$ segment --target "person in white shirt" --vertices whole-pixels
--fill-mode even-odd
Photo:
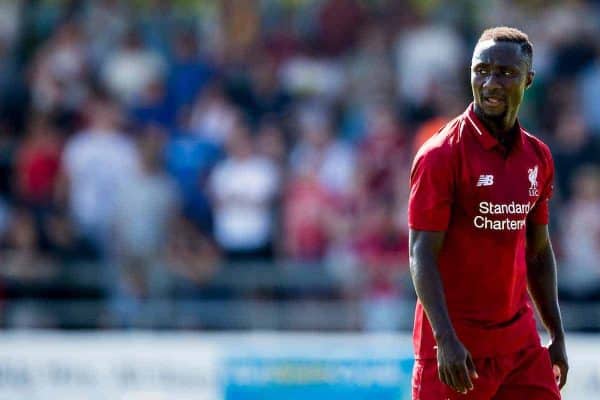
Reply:
[[[70,213],[80,233],[95,244],[101,252],[106,254],[110,247],[110,232],[115,216],[117,205],[119,188],[140,172],[139,155],[134,143],[120,130],[120,114],[118,108],[107,99],[94,99],[88,107],[88,114],[90,121],[88,127],[77,133],[66,143],[63,155],[64,177],[67,184],[66,191]]]
[[[133,31],[126,36],[121,48],[109,55],[101,68],[101,78],[103,82],[113,95],[118,97],[119,100],[125,104],[131,104],[151,83],[159,82],[165,77],[167,70],[167,66],[166,62],[160,54],[146,47],[137,33]]]
[[[304,175],[315,173],[321,186],[330,194],[338,198],[347,198],[353,190],[355,171],[355,158],[354,149],[346,143],[336,137],[331,124],[330,115],[325,111],[310,106],[300,112],[298,119],[298,123],[300,130],[300,139],[293,148],[290,157],[290,167],[293,175]]]
[[[254,259],[272,259],[272,246],[274,226],[273,204],[279,191],[280,175],[277,165],[267,158],[256,153],[253,141],[246,127],[240,124],[232,132],[226,146],[227,156],[213,171],[209,183],[214,206],[215,230],[215,239],[223,250],[228,261],[242,261]]]

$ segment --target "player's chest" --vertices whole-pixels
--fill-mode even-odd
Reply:
[[[525,153],[506,158],[494,153],[487,152],[482,155],[471,157],[466,163],[462,164],[457,177],[456,193],[458,202],[468,214],[479,214],[483,212],[500,215],[513,214],[519,214],[526,215],[533,207],[539,199],[546,174],[538,157]]]

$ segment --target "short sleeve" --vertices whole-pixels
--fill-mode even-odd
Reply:
[[[408,224],[411,229],[429,231],[445,231],[449,223],[454,194],[454,175],[449,152],[444,148],[434,148],[418,154],[413,164],[410,180],[410,190],[408,208]]]
[[[536,204],[529,214],[528,217],[528,221],[534,224],[541,225],[547,225],[549,222],[549,202],[552,196],[554,187],[554,165],[548,149],[548,171],[547,178],[539,198]]]

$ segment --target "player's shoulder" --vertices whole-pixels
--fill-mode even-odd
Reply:
[[[544,141],[527,131],[522,129],[523,136],[526,143],[530,146],[537,155],[545,161],[550,162],[552,161],[552,156],[551,151],[548,145]]]
[[[450,121],[437,131],[437,132],[424,142],[415,155],[415,161],[425,159],[435,160],[442,158],[442,159],[450,157],[457,145],[462,139],[464,123],[462,116],[459,116]]]

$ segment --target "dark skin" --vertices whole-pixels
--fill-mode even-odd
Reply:
[[[477,374],[472,357],[458,337],[450,319],[437,260],[444,242],[445,232],[434,232],[410,230],[410,268],[416,292],[432,327],[437,346],[438,379],[458,392],[465,393],[473,389]],[[471,78],[475,112],[491,134],[506,146],[510,147],[520,105],[525,91],[532,83],[534,74],[531,68],[531,61],[518,43],[483,41],[476,46],[472,57]],[[560,369],[559,388],[566,384],[568,369],[564,332],[558,303],[556,273],[556,263],[547,226],[527,223],[527,252],[526,254],[528,285],[529,293],[550,336],[549,354],[553,365]]]
[[[474,111],[492,135],[504,144],[508,137],[512,136],[524,92],[533,83],[534,73],[530,66],[530,60],[523,52],[519,44],[508,42],[483,41],[478,44],[473,53],[471,69],[471,82],[474,104]]]
[[[560,369],[559,389],[565,385],[569,368],[565,342],[565,336],[559,307],[557,291],[556,262],[547,225],[527,224],[527,249],[526,253],[528,284],[529,294],[535,304],[542,321],[551,338],[551,342],[548,348],[552,364]]]
[[[414,230],[411,229],[409,239],[410,270],[417,295],[423,307],[432,328],[437,347],[438,376],[441,381],[458,392],[465,394],[474,388],[472,381],[478,377],[471,354],[461,342],[457,335],[450,319],[437,260],[444,241],[445,232],[434,232]]]

